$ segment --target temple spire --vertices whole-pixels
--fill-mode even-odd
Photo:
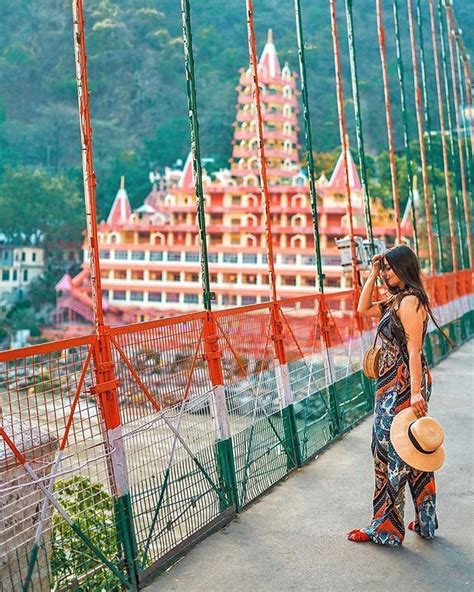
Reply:
[[[112,226],[117,225],[123,225],[129,222],[132,211],[127,192],[125,189],[125,180],[124,176],[121,176],[120,183],[120,187],[117,193],[108,217],[106,222]]]
[[[273,34],[272,29],[268,29],[267,37],[267,41],[266,43],[259,61],[259,65],[265,69],[265,73],[270,77],[277,77],[281,75],[281,70],[278,57],[275,46],[273,40]]]

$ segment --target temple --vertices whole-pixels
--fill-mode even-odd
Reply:
[[[202,308],[198,231],[191,155],[189,155],[182,170],[167,169],[138,209],[132,211],[123,179],[107,219],[100,224],[99,233],[103,294],[110,323],[143,321]],[[269,293],[262,200],[259,183],[258,144],[250,69],[241,69],[237,92],[237,107],[229,168],[203,177],[211,288],[215,293],[214,308],[245,305],[268,301]],[[298,94],[295,75],[286,63],[282,68],[270,31],[259,62],[261,95],[278,293],[281,298],[314,293],[316,270],[314,238],[308,182],[300,160],[298,140]],[[348,234],[347,199],[345,193],[345,161],[342,152],[328,181],[324,174],[317,180],[319,225],[322,259],[328,290],[347,289],[351,284],[350,275],[343,273],[335,240]],[[57,287],[57,323],[92,321],[92,300],[90,296],[88,250],[84,244],[84,270],[76,278],[64,277]],[[362,190],[356,165],[349,150],[347,156],[355,235],[365,236]],[[390,244],[394,242],[394,211],[383,208],[380,200],[374,199],[371,204],[374,235]]]

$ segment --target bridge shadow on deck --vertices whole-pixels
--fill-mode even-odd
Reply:
[[[437,540],[429,542],[408,531],[403,548],[387,548],[368,543],[360,545],[348,542],[345,536],[348,530],[366,525],[370,519],[373,478],[370,444],[371,418],[366,420],[320,455],[317,459],[297,471],[242,513],[225,528],[202,542],[166,573],[158,577],[146,590],[163,592],[274,591],[383,591],[452,592],[472,590],[474,586],[474,537],[472,531],[474,524],[473,485],[473,399],[474,374],[473,365],[474,339],[432,370],[434,385],[430,411],[445,426],[447,462],[438,475],[438,506],[440,525]],[[405,521],[411,520],[413,513],[411,500],[407,494]]]

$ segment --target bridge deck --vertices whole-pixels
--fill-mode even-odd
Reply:
[[[357,545],[346,540],[345,533],[350,529],[366,525],[370,517],[373,478],[371,457],[369,448],[371,423],[369,418],[329,449],[243,512],[232,523],[197,546],[181,561],[147,588],[151,592],[176,592],[259,591],[323,591],[374,590],[400,591],[414,589],[420,592],[453,592],[470,590],[474,585],[474,537],[471,529],[474,524],[473,483],[473,367],[474,340],[471,340],[433,370],[434,386],[431,411],[443,424],[447,433],[447,463],[438,476],[439,537],[428,543],[409,531],[402,548],[385,548],[370,544]],[[413,516],[411,502],[407,495],[406,522]]]

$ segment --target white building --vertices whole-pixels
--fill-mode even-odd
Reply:
[[[44,249],[39,246],[23,246],[11,244],[0,244],[0,304],[8,304],[24,298],[27,290],[32,281],[43,273],[45,268],[44,255]]]

